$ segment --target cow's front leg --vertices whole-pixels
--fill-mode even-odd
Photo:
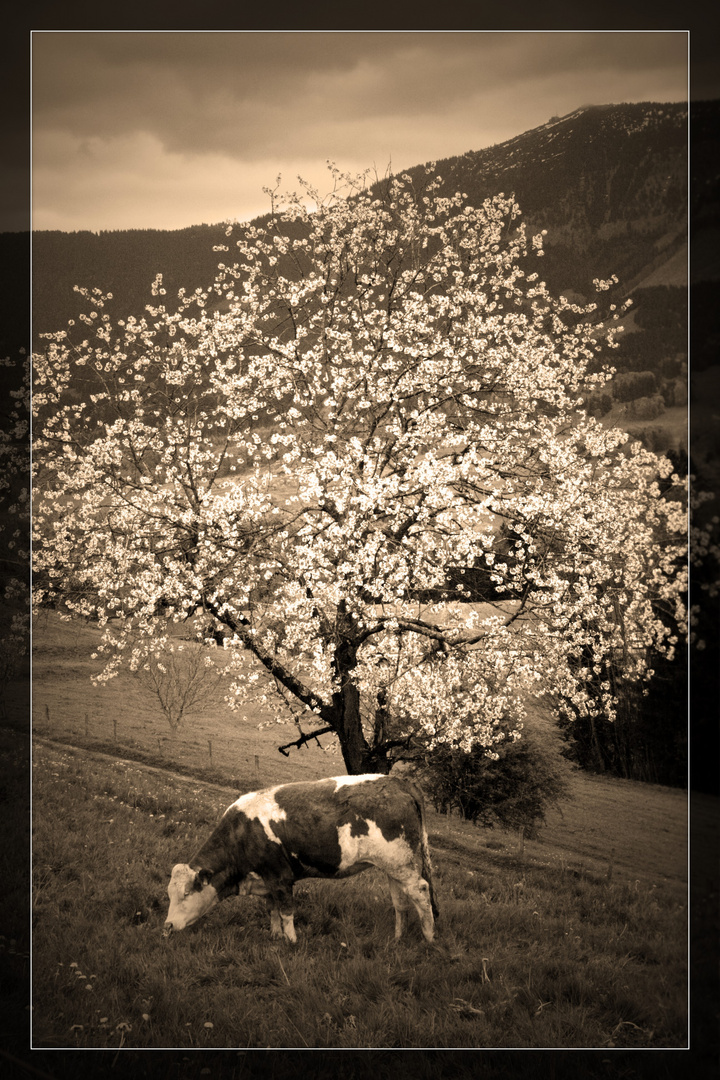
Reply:
[[[404,932],[406,924],[406,914],[409,904],[403,889],[400,883],[389,877],[388,880],[391,896],[395,911],[395,941],[399,940],[402,936]]]
[[[294,925],[294,908],[292,892],[292,886],[288,889],[278,890],[267,900],[270,908],[271,932],[273,938],[285,937],[293,944],[297,943],[297,937]]]
[[[281,911],[280,916],[282,923],[282,927],[285,937],[293,944],[297,943],[297,938],[294,926],[294,914],[292,910],[287,914]]]
[[[278,938],[283,936],[283,927],[279,910],[274,901],[268,899],[268,905],[270,913],[271,936],[274,938]]]
[[[410,867],[403,871],[398,870],[395,878],[397,891],[394,891],[395,887],[391,887],[391,891],[397,912],[400,899],[399,893],[403,892],[405,896],[405,905],[409,901],[415,909],[420,920],[423,935],[430,944],[434,939],[434,920],[430,898],[430,889],[428,884],[416,868]],[[396,937],[398,929],[398,923],[396,923]]]

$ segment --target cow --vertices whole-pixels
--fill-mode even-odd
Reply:
[[[308,878],[345,878],[374,866],[386,872],[395,913],[395,939],[402,937],[408,909],[415,907],[425,940],[433,942],[436,910],[422,793],[412,781],[382,774],[366,774],[284,784],[242,795],[227,808],[216,828],[188,864],[175,864],[168,887],[169,909],[163,931],[164,937],[192,925],[231,894],[264,896],[270,912],[271,935],[296,943],[292,889],[296,881]]]

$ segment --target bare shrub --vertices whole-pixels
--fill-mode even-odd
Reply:
[[[162,712],[173,731],[177,731],[183,718],[206,710],[221,701],[224,693],[224,670],[218,668],[208,648],[197,642],[188,639],[177,642],[167,642],[160,653],[148,658],[134,673],[141,685],[155,696]]]

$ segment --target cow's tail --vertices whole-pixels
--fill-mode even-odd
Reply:
[[[424,797],[419,787],[413,782],[408,782],[409,789],[417,807],[420,820],[420,840],[422,864],[422,874],[429,886],[431,908],[436,921],[439,916],[439,911],[436,899],[433,880],[433,873],[426,826]]]

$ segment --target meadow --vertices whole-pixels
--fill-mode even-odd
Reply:
[[[536,841],[521,842],[515,834],[483,829],[429,810],[428,823],[441,916],[436,946],[426,946],[415,922],[398,945],[393,941],[394,917],[385,877],[372,870],[343,882],[304,882],[296,887],[298,946],[272,940],[264,903],[251,897],[226,901],[195,928],[166,940],[161,937],[171,867],[191,856],[237,792],[268,783],[343,772],[336,750],[305,747],[285,759],[275,748],[294,737],[292,729],[265,728],[222,709],[188,722],[174,735],[137,683],[128,676],[97,690],[89,681],[94,626],[62,622],[50,612],[34,628],[33,865],[33,1045],[37,1048],[445,1048],[680,1048],[687,1045],[687,796],[681,791],[573,773],[570,798],[550,814]]]

